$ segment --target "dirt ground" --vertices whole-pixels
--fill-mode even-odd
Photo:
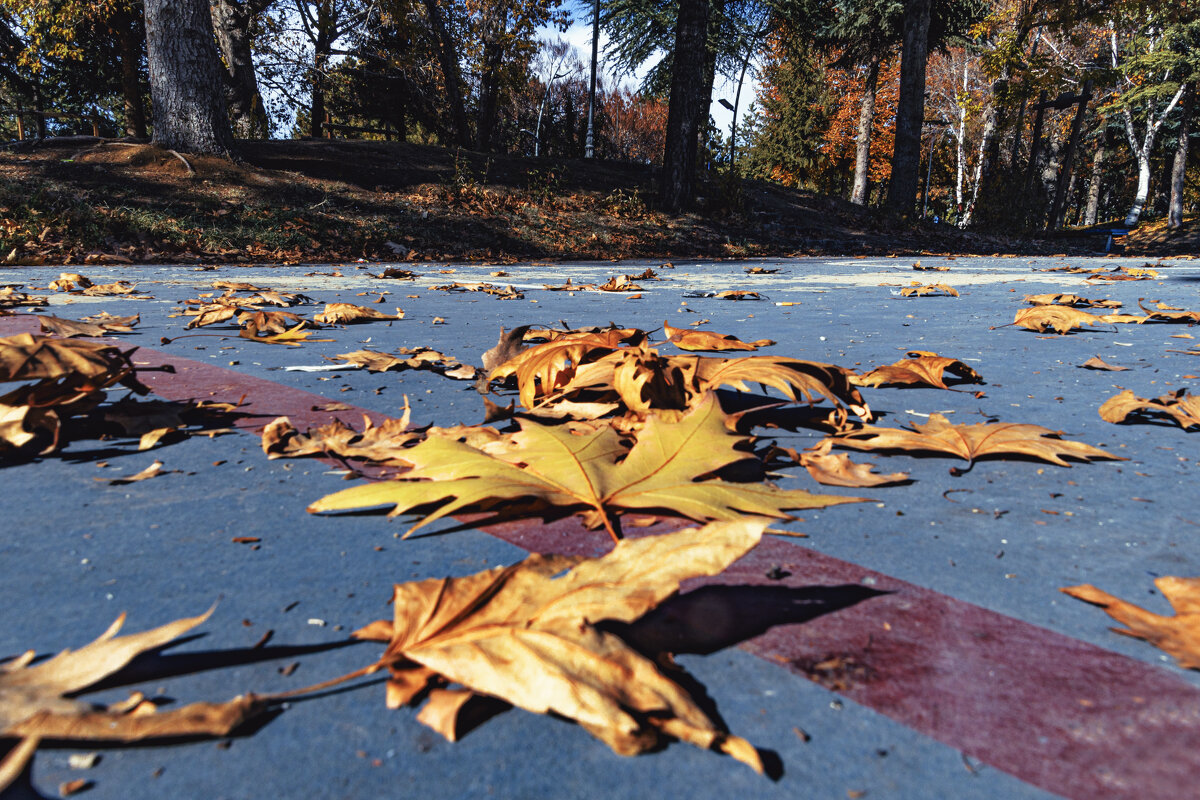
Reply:
[[[738,258],[787,255],[925,253],[1045,253],[1095,250],[1092,240],[1040,240],[967,234],[948,226],[906,225],[838,199],[752,181],[714,178],[701,185],[700,208],[694,213],[673,216],[655,209],[652,168],[638,164],[499,156],[398,142],[316,140],[240,142],[240,162],[179,154],[134,142],[75,137],[0,148],[0,262],[9,264],[156,263],[207,260],[256,263],[368,260],[411,261],[715,257]]]

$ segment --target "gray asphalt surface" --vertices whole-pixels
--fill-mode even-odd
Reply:
[[[1103,612],[1059,593],[1058,588],[1085,582],[1165,612],[1151,582],[1158,575],[1200,575],[1200,493],[1194,477],[1198,436],[1167,425],[1113,425],[1098,418],[1097,407],[1123,387],[1147,398],[1199,382],[1200,358],[1186,354],[1188,325],[1107,326],[1059,337],[1008,327],[1025,294],[1062,291],[1121,300],[1132,314],[1138,297],[1200,309],[1200,269],[1184,259],[1158,263],[1159,279],[1095,285],[1080,275],[1036,270],[1067,265],[1143,266],[1143,259],[921,257],[923,266],[948,265],[948,272],[914,272],[911,258],[762,260],[751,263],[640,262],[497,266],[415,266],[416,282],[371,278],[387,265],[321,267],[66,267],[99,282],[134,279],[153,299],[89,298],[51,293],[50,314],[141,313],[141,325],[120,341],[202,361],[383,413],[396,414],[407,394],[417,423],[479,422],[483,408],[471,385],[426,372],[288,371],[352,349],[428,345],[473,364],[503,328],[529,323],[657,327],[710,319],[704,328],[779,343],[765,352],[861,368],[892,363],[914,348],[960,358],[984,375],[986,396],[929,389],[863,390],[881,425],[897,426],[940,411],[957,424],[994,420],[1039,424],[1130,459],[1064,467],[1022,461],[985,461],[955,477],[953,459],[873,455],[881,471],[911,471],[912,485],[863,491],[819,489],[798,469],[781,486],[869,496],[879,501],[812,512],[785,526],[810,536],[795,543],[1170,670],[1200,688],[1200,675],[1176,669],[1156,648],[1109,632]],[[185,702],[291,689],[354,669],[374,658],[374,644],[304,652],[308,646],[341,642],[347,631],[388,615],[392,582],[473,571],[520,559],[524,551],[474,530],[398,541],[403,524],[380,516],[314,517],[304,505],[346,485],[331,467],[312,460],[267,461],[255,436],[237,433],[136,453],[136,441],[74,441],[61,454],[0,468],[3,492],[0,656],[82,646],[125,610],[130,633],[219,606],[195,637],[167,650],[154,669],[251,646],[271,628],[263,661],[152,679],[133,688]],[[385,710],[381,684],[298,702],[260,729],[229,741],[108,749],[92,770],[71,770],[66,758],[90,747],[46,747],[36,758],[32,785],[47,797],[76,776],[96,782],[88,797],[711,797],[882,797],[1029,798],[1049,795],[1002,772],[964,760],[959,752],[736,648],[679,660],[705,686],[731,731],[779,754],[785,775],[773,783],[720,756],[678,744],[642,758],[622,759],[573,724],[512,710],[450,745],[416,721],[414,710]],[[352,326],[316,334],[337,341],[286,348],[218,338],[178,338],[187,319],[173,310],[217,279],[301,292],[323,302],[369,303],[380,290],[392,293],[376,309],[404,308],[403,321]],[[596,283],[650,266],[665,280],[641,282],[640,300],[614,293],[544,291],[543,284]],[[455,281],[511,285],[526,292],[520,301],[431,289]],[[125,487],[96,480],[137,472],[158,457],[174,473]],[[912,281],[949,283],[961,297],[901,298],[898,290]],[[58,270],[21,268],[0,273],[0,283],[45,286]],[[686,295],[729,289],[754,289],[766,298],[756,303]],[[1078,367],[1094,354],[1129,372],[1098,372]],[[781,445],[813,445],[818,434],[778,432]],[[125,698],[125,686],[86,695],[100,702]],[[258,550],[229,542],[236,535],[262,538]],[[778,274],[746,275],[749,265],[781,270]]]

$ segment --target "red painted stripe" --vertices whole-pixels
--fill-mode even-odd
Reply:
[[[1036,786],[1072,798],[1129,798],[1173,800],[1190,794],[1200,770],[1200,691],[1166,670],[805,548],[791,541],[770,538],[721,576],[688,586],[773,587],[731,602],[717,588],[687,594],[666,613],[658,632],[678,637],[689,647],[702,652],[696,638],[707,638],[712,648],[740,639],[748,627],[769,628],[741,644],[748,651],[821,683],[851,699]],[[257,429],[275,416],[287,414],[300,429],[354,413],[314,411],[329,399],[209,364],[143,348],[134,360],[151,365],[172,364],[176,374],[146,373],[144,381],[163,397],[230,400],[246,395],[245,411],[264,416],[241,421],[240,427]],[[486,532],[530,550],[562,553],[602,551],[607,545],[607,536],[583,530],[574,518],[547,524],[525,521],[489,526]],[[882,594],[851,604],[841,602],[865,581]],[[11,318],[0,320],[0,331],[13,334],[26,325]],[[765,574],[777,565],[793,574],[781,581],[770,581]]]

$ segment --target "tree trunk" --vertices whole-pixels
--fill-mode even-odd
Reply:
[[[267,118],[255,75],[251,46],[250,27],[265,3],[260,0],[211,0],[211,13],[217,43],[222,57],[226,81],[225,85],[234,135],[240,138],[266,138],[268,134]]]
[[[1101,185],[1110,134],[1106,123],[1103,123],[1096,152],[1093,158],[1086,205],[1082,222],[1084,226],[1096,225],[1098,216],[1101,197]]]
[[[880,55],[876,52],[872,55],[867,67],[856,135],[856,156],[853,186],[850,201],[858,205],[866,205],[869,182],[870,149],[874,118],[878,79],[881,61]]]
[[[1136,155],[1138,170],[1138,178],[1137,189],[1134,202],[1124,221],[1125,226],[1132,226],[1138,223],[1142,211],[1148,198],[1151,173],[1149,153],[1144,151],[1138,151]]]
[[[326,75],[334,41],[337,22],[332,0],[322,0],[318,5],[311,32],[314,46],[313,65],[309,75],[310,87],[309,130],[311,138],[322,138],[326,131],[324,125],[327,116],[326,97]]]
[[[214,43],[208,0],[144,0],[146,36],[154,126],[153,142],[161,147],[185,152],[229,155],[232,151],[232,139],[223,98],[220,67]]]
[[[976,206],[981,186],[989,177],[994,167],[993,159],[998,158],[998,139],[996,135],[998,115],[996,106],[997,102],[994,96],[986,111],[978,152],[978,159],[972,180],[971,196],[962,215],[957,224],[964,229],[969,226]]]
[[[905,215],[911,214],[915,204],[920,181],[921,137],[924,118],[924,96],[928,50],[928,37],[931,15],[931,0],[914,0],[905,4],[899,92],[895,128],[895,145],[887,203],[888,208],[894,213]]]
[[[1090,79],[1085,82],[1072,123],[1067,145],[1056,181],[1054,195],[1048,228],[1057,229],[1062,227],[1065,213],[1067,190],[1073,178],[1073,162],[1082,132],[1082,125],[1091,97],[1093,83]]]
[[[120,62],[122,95],[124,103],[125,131],[127,136],[143,139],[148,138],[144,99],[144,91],[139,73],[139,66],[145,42],[145,32],[139,19],[122,7],[115,14],[111,22],[115,35]]]
[[[708,99],[702,96],[705,82],[706,36],[709,6],[707,0],[680,0],[675,36],[672,74],[660,191],[661,201],[665,210],[676,212],[692,202],[696,168],[696,152],[701,116],[708,107]]]
[[[492,6],[484,33],[484,42],[479,81],[479,92],[478,115],[476,123],[476,150],[485,151],[490,149],[492,136],[498,117],[499,107],[500,77],[499,73],[503,64],[504,52],[500,43],[507,29],[508,17],[507,9],[502,6]]]
[[[457,52],[448,28],[442,15],[438,0],[423,0],[429,22],[438,41],[437,54],[443,77],[457,145],[468,147],[470,143],[469,123],[467,118],[462,89],[462,81]]]
[[[1168,228],[1173,230],[1181,227],[1183,223],[1183,215],[1185,176],[1188,154],[1188,142],[1195,97],[1195,83],[1187,85],[1182,101],[1182,114],[1172,169],[1171,193],[1168,210]]]

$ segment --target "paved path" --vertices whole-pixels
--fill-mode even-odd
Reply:
[[[1112,426],[1095,409],[1121,385],[1148,397],[1187,384],[1200,367],[1181,326],[1121,326],[1050,339],[1005,325],[1028,293],[1068,291],[1134,303],[1139,296],[1197,309],[1197,271],[1188,260],[1164,262],[1158,280],[1092,285],[1081,275],[1033,271],[1066,264],[1143,265],[1141,260],[922,258],[949,272],[913,272],[911,259],[755,261],[779,274],[744,275],[743,264],[616,264],[427,268],[415,283],[369,278],[379,265],[312,268],[82,268],[94,281],[138,277],[154,299],[122,300],[52,296],[58,316],[141,311],[137,362],[174,364],[177,374],[147,373],[147,382],[163,397],[247,400],[249,429],[284,412],[303,425],[357,414],[313,409],[334,400],[378,414],[394,413],[407,393],[419,422],[476,422],[482,409],[471,388],[428,373],[301,372],[284,370],[356,348],[428,344],[470,362],[506,327],[527,323],[657,325],[709,319],[711,329],[779,340],[771,352],[856,366],[890,363],[917,348],[965,359],[987,378],[986,397],[932,390],[874,390],[867,399],[889,426],[941,411],[958,423],[992,418],[1045,425],[1132,459],[1066,468],[1012,461],[981,462],[963,476],[950,476],[951,460],[899,456],[874,459],[888,470],[911,469],[915,484],[870,492],[881,503],[830,508],[790,525],[811,538],[770,541],[720,579],[681,598],[658,621],[732,730],[779,755],[785,775],[771,784],[726,759],[679,745],[638,759],[620,759],[572,725],[519,712],[504,713],[453,746],[430,734],[409,711],[386,712],[378,685],[303,702],[227,748],[207,743],[105,751],[99,766],[82,774],[66,767],[67,749],[46,749],[37,758],[33,781],[44,793],[80,774],[97,782],[90,796],[264,797],[678,796],[848,797],[1169,797],[1185,796],[1200,757],[1200,681],[1145,644],[1109,633],[1102,612],[1057,593],[1058,587],[1086,581],[1159,610],[1153,576],[1200,574],[1194,436],[1167,426]],[[290,688],[353,669],[372,657],[371,645],[325,649],[354,627],[384,615],[391,582],[460,573],[519,558],[521,549],[595,551],[603,542],[570,524],[505,526],[397,541],[398,524],[379,517],[316,518],[304,513],[305,503],[345,485],[320,461],[267,462],[253,436],[187,439],[142,455],[128,441],[74,443],[60,456],[0,469],[5,490],[1,654],[81,645],[126,609],[132,631],[198,612],[222,597],[203,634],[148,665],[139,688],[187,701]],[[185,320],[168,314],[217,278],[307,293],[320,301],[365,302],[360,292],[391,291],[383,308],[404,307],[406,320],[334,330],[334,342],[286,349],[217,338],[176,339]],[[602,292],[544,292],[543,284],[594,283],[648,266],[670,281],[643,283],[640,300]],[[527,289],[522,301],[430,290],[453,280],[504,283]],[[122,488],[93,479],[137,471],[158,456],[176,473]],[[960,298],[901,298],[898,289],[914,279],[942,280],[960,289]],[[685,295],[735,288],[759,291],[766,301],[737,302]],[[53,270],[6,270],[1,282],[46,285]],[[1077,366],[1093,354],[1133,369],[1123,373],[1091,372]],[[198,654],[223,668],[176,674]],[[28,317],[0,318],[0,334],[31,328]],[[265,648],[245,653],[269,628],[275,635]],[[810,434],[783,434],[788,445],[806,445]],[[258,550],[229,540],[257,536]],[[123,687],[94,697],[124,697]]]

